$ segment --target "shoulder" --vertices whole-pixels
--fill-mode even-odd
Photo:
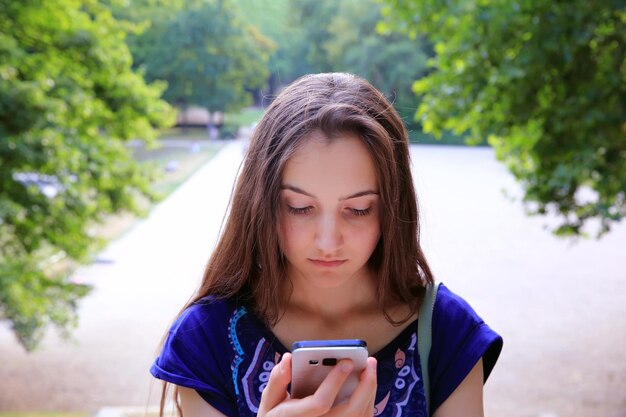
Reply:
[[[233,349],[233,344],[242,332],[241,325],[245,323],[248,328],[253,327],[248,322],[256,322],[253,315],[247,314],[247,308],[236,301],[231,299],[218,299],[214,297],[206,297],[196,301],[183,310],[170,327],[160,353],[155,362],[154,372],[159,371],[156,376],[184,386],[190,386],[177,380],[167,379],[165,372],[189,377],[192,373],[196,377],[206,373],[202,378],[208,380],[208,374],[219,370],[225,374],[230,373],[228,366],[229,359],[236,353]]]
[[[455,327],[459,325],[470,326],[476,326],[483,322],[480,317],[465,299],[451,291],[446,285],[440,284],[433,313],[433,323],[437,325],[437,330],[444,331],[450,326]]]
[[[463,348],[474,346],[481,354],[491,347],[495,347],[497,353],[493,361],[494,365],[502,345],[502,338],[492,329],[486,323],[466,300],[453,292],[443,284],[440,284],[433,312],[433,347],[438,346],[441,353],[454,353],[453,348],[461,352]],[[485,379],[489,376],[490,367],[485,374]],[[476,357],[474,363],[470,364],[473,366],[480,357]]]
[[[432,376],[433,397],[433,406],[435,407],[443,402],[465,378],[477,362],[482,358],[483,362],[484,379],[487,379],[499,356],[502,346],[502,337],[490,328],[466,300],[441,284],[437,296],[433,313],[432,336],[432,348],[429,360],[429,369]]]
[[[212,297],[205,297],[193,303],[183,310],[170,326],[163,349],[157,362],[164,364],[168,362],[182,361],[186,362],[192,367],[203,361],[203,357],[212,352],[217,355],[223,354],[228,348],[228,337],[227,326],[231,316],[236,312],[236,306],[231,301],[219,299]]]
[[[214,297],[207,297],[196,301],[183,310],[171,326],[160,353],[149,370],[155,377],[180,386],[194,389],[214,407],[226,415],[235,415],[236,394],[233,373],[231,367],[237,354],[234,343],[237,339],[232,323],[236,323],[241,318],[247,316],[245,307],[230,299],[218,299]]]
[[[264,323],[247,304],[235,299],[220,299],[210,296],[198,300],[186,308],[175,321],[170,328],[167,341],[183,350],[200,350],[205,351],[211,349],[217,352],[228,350],[231,354],[252,346],[246,346],[263,337],[267,337],[268,330]]]
[[[169,333],[171,335],[183,336],[189,333],[197,333],[208,332],[212,333],[216,330],[223,327],[236,310],[236,306],[232,301],[224,299],[218,299],[209,296],[196,301],[180,313],[170,328]]]

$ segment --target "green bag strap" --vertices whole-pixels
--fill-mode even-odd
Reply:
[[[439,283],[436,283],[427,285],[424,299],[419,311],[418,324],[418,351],[420,358],[422,373],[422,377],[428,411],[430,415],[430,383],[428,367],[429,357],[432,341],[432,318],[437,292],[439,287]]]

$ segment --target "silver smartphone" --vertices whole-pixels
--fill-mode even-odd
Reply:
[[[303,398],[314,393],[333,367],[342,359],[349,358],[354,362],[354,369],[348,377],[336,398],[335,405],[348,400],[354,390],[358,384],[361,372],[367,367],[368,352],[366,342],[359,339],[346,339],[342,340],[309,340],[294,342],[292,346],[292,370],[291,393],[292,398]]]

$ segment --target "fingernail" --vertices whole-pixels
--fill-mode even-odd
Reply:
[[[352,370],[353,366],[351,362],[349,361],[343,361],[340,365],[341,370],[345,373],[349,373]]]

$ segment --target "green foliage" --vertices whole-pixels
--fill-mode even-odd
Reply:
[[[597,236],[607,232],[613,223],[621,220],[626,212],[626,4],[622,1],[611,0],[562,2],[529,0],[515,1],[500,0],[412,1],[385,0],[386,25],[412,35],[423,34],[434,44],[436,56],[431,62],[434,71],[414,84],[415,91],[424,99],[417,113],[426,131],[439,135],[446,130],[467,134],[470,141],[478,142],[488,138],[498,157],[521,183],[525,193],[524,199],[531,214],[553,213],[562,220],[555,232],[560,235],[585,235],[590,224],[598,225]]]
[[[300,52],[302,45],[299,28],[290,26],[290,0],[236,0],[236,4],[240,11],[241,18],[250,25],[256,27],[265,36],[273,42],[274,47],[270,54],[267,66],[269,71],[268,85],[270,94],[274,94],[280,85],[288,82],[307,72],[307,65]]]
[[[124,142],[136,138],[152,140],[155,134],[152,127],[173,121],[171,109],[160,98],[164,85],[146,85],[142,77],[131,70],[131,56],[125,42],[125,34],[129,26],[113,18],[108,7],[95,0],[22,1],[0,0],[0,186],[0,317],[11,321],[15,332],[21,343],[29,350],[36,346],[47,326],[52,323],[62,330],[76,322],[76,302],[90,289],[70,283],[61,269],[55,268],[54,261],[72,262],[85,260],[99,244],[88,232],[89,226],[109,214],[125,210],[140,211],[137,196],[150,197],[150,176],[132,158]]]
[[[331,22],[340,11],[341,6],[340,2],[324,0],[290,0],[289,6],[290,12],[290,18],[288,25],[292,33],[300,35],[295,46],[297,53],[296,57],[307,64],[301,68],[307,73],[329,72],[335,70],[334,65],[325,48],[326,43],[332,40],[333,36],[330,29]]]
[[[250,107],[242,110],[242,111],[234,113],[225,113],[223,124],[220,128],[220,138],[227,139],[236,138],[241,128],[249,128],[260,120],[264,112],[263,108],[257,107]]]
[[[375,1],[347,0],[338,3],[338,9],[328,24],[329,39],[320,46],[333,69],[357,74],[369,80],[378,88],[389,95],[398,111],[412,116],[419,102],[413,93],[411,88],[414,79],[423,75],[427,69],[428,57],[425,44],[419,39],[412,40],[396,33],[377,31],[377,25],[381,18],[380,12],[381,6]]]
[[[270,72],[270,96],[281,86],[304,74],[331,71],[343,71],[357,74],[370,80],[393,100],[396,107],[409,123],[413,123],[413,116],[419,102],[412,91],[412,81],[426,72],[429,47],[420,40],[412,40],[393,32],[380,32],[376,30],[380,17],[381,4],[374,0],[344,0],[340,2],[331,0],[238,0],[238,4],[246,21],[258,27],[260,31],[277,45],[270,58],[269,66]]]
[[[224,123],[239,126],[249,126],[259,121],[262,117],[264,113],[264,109],[260,108],[246,108],[239,112],[233,113],[226,113],[224,116]]]
[[[203,106],[210,111],[230,111],[237,110],[251,103],[250,90],[261,87],[268,77],[267,63],[273,44],[254,27],[243,23],[232,3],[227,0],[194,0],[181,3],[174,2],[161,8],[146,8],[143,13],[132,12],[138,5],[126,9],[118,8],[116,12],[131,19],[142,20],[148,27],[144,32],[132,37],[130,44],[135,60],[135,66],[144,71],[147,80],[165,80],[168,86],[163,96],[168,102],[182,106],[195,105]]]
[[[412,91],[412,81],[427,71],[428,47],[419,39],[412,40],[396,33],[377,31],[381,7],[375,0],[346,0],[339,2],[327,0],[288,0],[288,16],[280,30],[276,26],[269,31],[269,35],[278,45],[278,51],[283,51],[283,58],[292,63],[291,67],[284,66],[281,80],[287,82],[304,74],[313,72],[342,71],[357,74],[369,80],[392,99],[397,110],[404,115],[408,123],[412,124],[414,112],[420,102]]]

